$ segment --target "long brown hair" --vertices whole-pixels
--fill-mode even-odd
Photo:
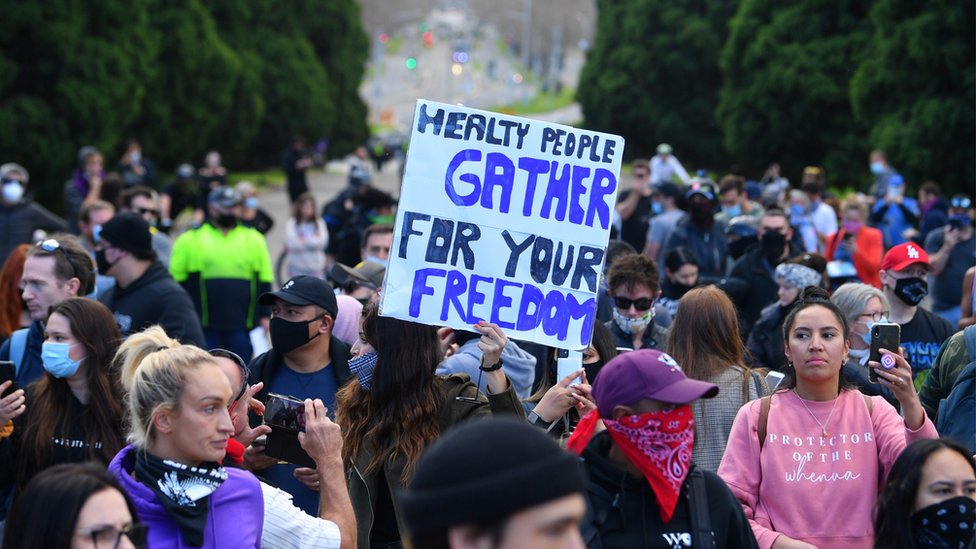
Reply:
[[[76,418],[69,418],[68,407],[73,397],[67,381],[45,374],[33,386],[33,393],[30,399],[17,466],[18,471],[17,484],[21,489],[34,474],[52,465],[52,438],[68,436],[70,421],[77,421],[85,434],[87,459],[107,464],[123,446],[122,429],[122,392],[117,376],[110,367],[120,341],[120,334],[114,316],[102,303],[86,298],[70,298],[53,307],[52,312],[64,316],[69,322],[71,333],[85,348],[86,355],[82,362],[89,398],[86,413]]]
[[[0,338],[7,338],[15,331],[20,328],[20,321],[24,303],[21,296],[20,283],[27,252],[31,248],[31,244],[21,244],[13,249],[6,259],[0,272],[0,294],[3,298],[0,303]]]
[[[337,409],[336,422],[343,427],[343,459],[347,466],[351,465],[354,457],[366,444],[388,445],[392,452],[388,452],[381,446],[377,446],[366,472],[378,471],[386,461],[401,456],[407,461],[402,480],[407,483],[423,449],[440,434],[439,413],[445,397],[443,385],[434,373],[439,362],[437,333],[434,327],[380,316],[374,303],[363,308],[363,322],[362,331],[366,342],[374,348],[377,356],[369,391],[365,390],[358,382],[347,383],[337,394]]]
[[[688,377],[700,380],[709,380],[726,368],[734,366],[742,368],[748,381],[748,369],[744,362],[744,349],[741,341],[735,308],[728,296],[721,290],[713,286],[690,289],[680,300],[670,328],[667,344],[667,352],[677,361]],[[744,399],[748,400],[748,384],[744,384]]]

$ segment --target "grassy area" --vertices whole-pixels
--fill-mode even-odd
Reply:
[[[558,94],[546,93],[541,93],[525,102],[519,101],[509,104],[492,107],[487,110],[515,115],[524,115],[548,112],[562,108],[572,104],[574,100],[575,89],[565,88]]]
[[[280,186],[284,185],[286,178],[284,172],[279,168],[274,168],[263,171],[251,172],[231,172],[228,177],[228,181],[231,186],[235,185],[241,181],[248,181],[255,185],[258,189],[268,186]]]

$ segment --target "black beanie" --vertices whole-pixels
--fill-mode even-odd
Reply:
[[[406,525],[411,536],[446,531],[449,527],[468,523],[487,524],[502,520],[524,509],[584,491],[584,480],[576,457],[560,448],[557,443],[539,429],[519,420],[495,418],[470,422],[450,431],[429,446],[419,461],[410,486],[399,495]]]
[[[152,244],[149,223],[139,215],[133,212],[120,212],[103,224],[98,237],[107,241],[111,246],[131,252],[146,254],[152,251]]]

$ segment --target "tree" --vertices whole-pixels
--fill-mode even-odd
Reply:
[[[920,183],[927,179],[939,180],[947,189],[972,194],[976,163],[976,118],[973,113],[976,99],[976,59],[973,40],[974,3],[943,0],[920,3],[901,0],[879,0],[871,10],[870,17],[874,32],[867,54],[851,80],[850,94],[855,116],[869,129],[870,147],[885,149],[890,160],[911,183]]]
[[[718,61],[720,49],[727,34],[726,23],[735,11],[735,2],[704,0],[689,2],[669,2],[662,0],[599,0],[596,40],[582,72],[577,97],[582,107],[587,127],[620,134],[627,140],[627,155],[631,157],[650,156],[659,142],[669,142],[683,161],[693,165],[717,167],[727,160],[714,114],[722,81]]]
[[[744,0],[730,23],[730,35],[721,55],[721,67],[725,79],[717,112],[727,149],[746,171],[759,174],[770,161],[779,161],[791,179],[797,179],[803,165],[823,165],[833,183],[857,181],[866,171],[866,132],[863,124],[854,119],[850,106],[848,82],[852,71],[860,62],[870,38],[870,27],[867,17],[871,2],[867,0],[807,0],[783,3],[772,0]]]
[[[30,191],[43,203],[56,211],[62,208],[62,184],[74,168],[77,150],[83,145],[96,145],[106,154],[106,164],[112,164],[116,150],[125,138],[124,130],[139,115],[153,69],[157,44],[149,23],[148,0],[134,0],[130,2],[106,2],[53,0],[49,2],[0,2],[4,22],[0,40],[0,148],[6,161],[17,161],[31,171]]]

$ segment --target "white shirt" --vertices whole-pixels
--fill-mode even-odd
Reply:
[[[686,184],[689,178],[688,174],[678,159],[672,155],[668,155],[666,160],[660,155],[656,155],[650,159],[650,180],[652,184],[673,181],[673,176],[677,174],[682,183]]]
[[[818,236],[825,238],[830,236],[838,231],[838,222],[837,215],[833,208],[821,201],[816,208],[810,214],[812,224]],[[820,253],[824,252],[821,246]]]
[[[332,549],[340,549],[340,532],[338,526],[333,522],[309,515],[293,504],[291,494],[267,484],[260,482],[264,499],[264,515],[262,539],[262,547],[266,548]]]

